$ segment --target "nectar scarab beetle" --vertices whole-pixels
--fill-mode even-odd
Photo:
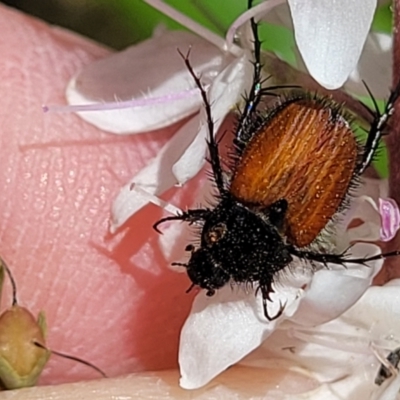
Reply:
[[[278,318],[286,307],[282,303],[277,314],[270,317],[267,307],[278,272],[290,265],[294,258],[325,264],[330,263],[342,265],[347,262],[362,264],[385,257],[399,255],[398,251],[366,258],[351,258],[345,253],[336,254],[324,246],[321,237],[337,215],[346,208],[351,190],[357,186],[359,178],[372,161],[386,128],[400,91],[400,83],[393,91],[381,113],[372,97],[376,110],[369,110],[372,119],[365,144],[361,144],[354,135],[354,116],[330,98],[296,88],[262,87],[260,48],[257,23],[251,20],[254,43],[254,78],[234,133],[234,148],[230,155],[230,171],[223,171],[218,144],[214,137],[214,126],[206,91],[191,66],[188,55],[182,56],[201,93],[207,115],[209,160],[212,170],[212,175],[217,191],[217,202],[214,208],[190,209],[178,215],[161,219],[153,226],[159,232],[159,225],[166,221],[179,220],[201,225],[200,245],[197,249],[191,244],[185,249],[191,253],[187,264],[175,263],[184,266],[193,285],[205,289],[210,296],[230,282],[255,284],[262,295],[265,316],[269,321]],[[266,109],[262,101],[264,97],[273,95],[275,103]],[[276,89],[283,89],[284,94],[277,93]]]

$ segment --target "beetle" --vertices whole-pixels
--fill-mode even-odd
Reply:
[[[376,110],[369,110],[372,119],[365,144],[361,144],[354,135],[354,117],[342,106],[329,97],[293,88],[286,94],[273,93],[278,87],[263,87],[260,56],[261,46],[258,34],[258,24],[252,19],[251,24],[254,41],[253,83],[235,128],[229,173],[223,170],[218,143],[214,137],[214,127],[210,105],[205,89],[190,64],[189,55],[181,55],[202,96],[207,118],[208,134],[207,141],[213,180],[217,190],[215,207],[190,209],[179,214],[163,218],[154,224],[154,229],[160,233],[159,225],[167,221],[178,220],[201,225],[200,246],[189,245],[185,248],[191,254],[188,263],[173,263],[185,267],[192,284],[206,290],[206,294],[210,296],[230,282],[256,284],[262,295],[265,318],[271,321],[279,317],[286,306],[281,304],[276,316],[270,316],[267,307],[278,272],[290,265],[294,258],[325,264],[332,263],[342,265],[349,262],[363,264],[386,257],[400,255],[398,251],[366,258],[350,258],[346,252],[333,254],[324,243],[323,236],[334,219],[346,208],[352,189],[357,186],[359,179],[374,158],[400,92],[400,83],[392,92],[381,113],[371,95]],[[275,96],[274,105],[267,108],[262,104],[263,98],[271,94]],[[247,3],[252,7],[252,0]]]

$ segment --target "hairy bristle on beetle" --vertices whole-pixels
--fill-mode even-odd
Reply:
[[[210,103],[205,88],[191,66],[189,54],[181,55],[202,96],[207,117],[209,162],[217,192],[215,207],[190,209],[175,216],[163,218],[154,225],[155,230],[165,221],[178,220],[200,224],[200,246],[187,246],[190,257],[188,263],[184,264],[192,284],[206,290],[207,295],[212,296],[217,290],[230,283],[253,284],[262,295],[265,318],[271,321],[279,317],[286,306],[282,304],[274,316],[269,315],[267,302],[272,300],[273,286],[280,272],[286,269],[293,272],[291,265],[294,258],[313,263],[344,265],[350,263],[365,265],[372,261],[400,254],[398,251],[365,258],[352,258],[345,252],[335,253],[331,247],[323,245],[322,235],[345,208],[352,189],[358,185],[359,178],[370,164],[378,149],[400,91],[400,82],[392,92],[385,106],[384,111],[380,112],[373,97],[374,110],[370,110],[372,119],[365,144],[360,144],[355,136],[354,119],[358,118],[347,113],[344,105],[339,105],[328,97],[296,89],[273,87],[263,87],[262,68],[260,60],[261,44],[258,34],[258,24],[251,19],[251,27],[254,39],[253,82],[243,108],[238,117],[238,121],[234,134],[229,174],[225,173],[215,132]],[[263,100],[267,96],[275,97],[274,104],[266,109]],[[252,8],[252,0],[248,1],[248,7]]]

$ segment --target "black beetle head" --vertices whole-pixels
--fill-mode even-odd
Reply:
[[[230,276],[228,272],[224,271],[223,267],[213,260],[212,259],[209,250],[202,248],[197,249],[199,250],[193,251],[187,267],[187,273],[193,284],[207,290],[207,295],[212,296],[215,292],[215,290],[222,287],[230,280]]]
[[[204,224],[201,234],[201,245],[196,251],[192,245],[188,246],[187,250],[191,252],[191,258],[186,266],[188,275],[193,284],[207,290],[207,294],[210,295],[230,281],[251,283],[258,282],[266,286],[272,281],[274,273],[284,268],[291,262],[292,258],[275,224],[271,223],[268,217],[263,217],[231,199],[225,199],[204,218]]]

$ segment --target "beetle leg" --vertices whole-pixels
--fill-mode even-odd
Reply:
[[[365,265],[369,262],[387,258],[400,255],[400,251],[395,251],[387,253],[382,253],[374,256],[363,258],[351,258],[346,256],[347,249],[345,252],[338,254],[329,254],[319,253],[311,251],[303,251],[292,248],[289,250],[292,255],[299,257],[299,258],[322,263],[325,265],[331,263],[341,265],[345,267],[344,263],[353,263],[358,264]]]
[[[162,233],[158,228],[158,226],[165,222],[173,220],[177,220],[186,221],[190,223],[188,224],[192,224],[200,220],[204,220],[210,212],[210,210],[206,209],[189,209],[181,214],[173,216],[166,217],[161,219],[154,224],[153,227],[154,230],[159,233],[162,234]]]
[[[280,303],[280,307],[277,313],[272,317],[269,315],[268,310],[268,306],[267,301],[273,302],[270,296],[270,294],[274,293],[274,289],[272,287],[272,281],[270,281],[266,284],[260,284],[259,288],[256,290],[260,289],[262,294],[263,300],[263,304],[264,314],[268,321],[273,321],[280,317],[282,314],[286,306],[286,302],[285,304]]]
[[[400,97],[400,81],[391,93],[383,112],[380,111],[374,97],[368,87],[364,84],[370,96],[374,106],[374,110],[372,110],[373,118],[370,128],[365,146],[365,150],[360,164],[358,167],[358,173],[362,174],[371,162],[379,146],[382,137],[385,133],[384,131],[387,126],[388,121],[393,113],[396,100]]]

